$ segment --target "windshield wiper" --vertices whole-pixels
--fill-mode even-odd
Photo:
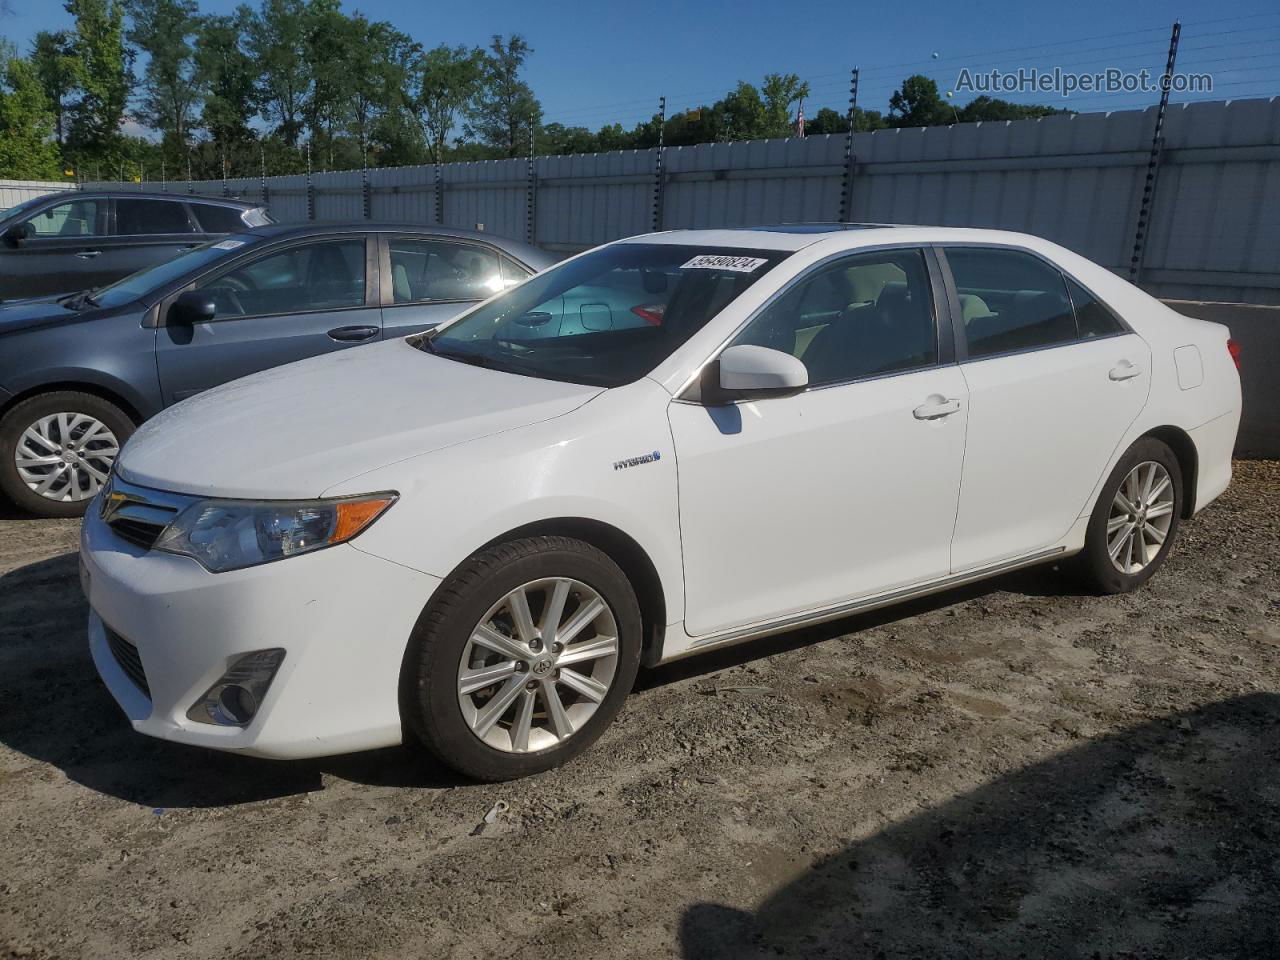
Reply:
[[[70,295],[59,300],[58,303],[76,311],[82,310],[87,306],[97,307],[100,306],[94,295],[93,288],[79,293]]]

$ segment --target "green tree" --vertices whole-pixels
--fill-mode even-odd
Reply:
[[[198,8],[195,0],[127,0],[131,27],[126,38],[148,56],[140,86],[141,97],[136,118],[161,133],[164,140],[172,149],[185,153],[200,96],[196,81],[196,53],[192,43],[199,28]]]
[[[34,180],[60,179],[62,170],[58,148],[53,140],[54,118],[35,67],[30,61],[12,56],[12,48],[6,47],[1,53],[3,82],[0,86],[0,178]]]
[[[499,34],[492,37],[490,52],[485,58],[481,91],[474,105],[466,128],[469,134],[478,137],[483,144],[498,150],[506,157],[520,156],[526,151],[530,120],[536,125],[540,123],[542,110],[530,87],[520,77],[521,70],[532,50],[522,36],[513,33],[505,42]]]
[[[30,59],[54,118],[55,137],[58,144],[63,144],[65,139],[65,117],[68,104],[76,83],[76,67],[72,34],[67,31],[40,31],[34,37]]]
[[[447,139],[457,126],[466,109],[477,97],[484,77],[485,55],[480,49],[461,46],[452,47],[441,45],[427,52],[418,62],[419,84],[416,105],[432,162],[442,162]]]
[[[68,108],[67,147],[73,156],[107,161],[118,154],[121,143],[120,130],[133,80],[131,68],[132,54],[125,45],[123,4],[118,0],[67,0],[65,8],[75,19],[73,49],[77,97]]]
[[[895,127],[914,127],[938,125],[954,122],[956,115],[952,107],[943,101],[935,81],[918,74],[907,77],[903,82],[902,87],[894,92],[890,99],[889,124]]]
[[[232,15],[208,16],[201,19],[195,48],[196,80],[205,97],[198,124],[208,133],[220,156],[224,149],[231,155],[242,154],[255,139],[250,123],[261,107],[258,83],[259,69],[244,43],[254,23],[253,11],[242,4]]]
[[[269,123],[273,123],[283,142],[291,147],[296,146],[304,127],[303,111],[311,91],[312,74],[307,45],[308,12],[305,0],[263,0],[260,13],[249,22],[246,40],[249,54],[259,67],[262,83],[261,115]]]
[[[849,129],[849,123],[846,115],[829,108],[821,108],[814,117],[806,122],[806,133],[815,135],[824,134],[846,134]],[[854,109],[854,132],[866,132],[886,128],[884,116],[878,111],[869,111],[858,107]]]
[[[310,141],[325,169],[334,168],[338,149],[337,138],[350,106],[353,94],[353,78],[347,75],[346,64],[350,58],[352,46],[359,43],[357,23],[342,12],[339,0],[309,0],[304,13],[304,55],[311,72],[309,92],[302,105],[302,115]],[[344,162],[337,166],[355,165],[352,157],[352,165]]]
[[[765,76],[759,92],[765,108],[765,122],[764,135],[768,137],[787,137],[793,132],[792,113],[792,105],[797,104],[800,99],[809,95],[810,89],[808,83],[800,80],[795,74],[770,74]]]
[[[349,127],[359,146],[364,160],[367,148],[381,120],[410,108],[410,75],[422,49],[411,38],[384,21],[372,22],[358,14],[349,21],[347,29],[351,40],[344,52],[343,71],[350,81]]]
[[[1073,112],[1068,110],[1039,105],[1030,105],[1016,104],[1000,99],[981,94],[957,112],[961,122],[992,121],[1008,121],[1021,119],[1036,118]]]
[[[745,82],[739,82],[736,88],[715,106],[723,116],[723,126],[719,136],[725,140],[743,140],[760,139],[770,136],[768,107],[755,86]]]

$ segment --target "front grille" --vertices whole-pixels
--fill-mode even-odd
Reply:
[[[123,482],[118,475],[113,475],[101,496],[99,509],[102,519],[115,534],[127,542],[146,550],[152,548],[164,530],[180,512],[197,499],[190,496],[164,492]]]
[[[121,538],[133,544],[148,550],[153,546],[164,529],[164,525],[156,524],[126,517],[118,517],[108,522],[108,526]]]
[[[150,699],[150,690],[137,648],[107,626],[105,630],[108,646],[117,662],[128,677],[146,696]]]

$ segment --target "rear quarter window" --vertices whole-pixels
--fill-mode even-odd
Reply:
[[[237,208],[227,207],[209,204],[201,204],[195,203],[192,207],[203,231],[207,233],[227,233],[242,232],[247,228],[243,218],[243,211]]]

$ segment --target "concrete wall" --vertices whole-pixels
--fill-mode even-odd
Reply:
[[[1280,458],[1280,308],[1237,304],[1166,300],[1169,306],[1185,315],[1225,324],[1241,348],[1241,375],[1243,395],[1243,414],[1236,449],[1237,455],[1247,457]]]

